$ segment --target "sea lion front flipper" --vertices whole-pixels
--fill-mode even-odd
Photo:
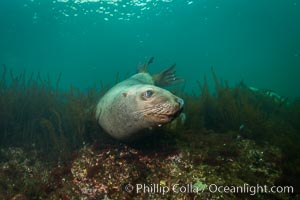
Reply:
[[[153,80],[154,78],[155,85],[160,86],[166,86],[175,84],[180,83],[184,81],[184,79],[176,77],[176,73],[175,68],[176,64],[174,64],[170,66],[170,67],[158,74],[153,75]]]
[[[147,62],[143,64],[138,67],[138,73],[140,73],[147,72],[147,68],[149,64],[153,63],[154,57],[150,57],[148,61]]]

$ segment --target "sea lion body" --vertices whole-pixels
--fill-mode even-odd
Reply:
[[[131,140],[141,136],[141,131],[148,128],[158,127],[171,121],[181,113],[183,106],[183,100],[165,89],[155,86],[155,79],[148,73],[144,72],[140,72],[112,87],[100,100],[97,105],[96,112],[96,118],[101,127],[115,139],[124,140]]]

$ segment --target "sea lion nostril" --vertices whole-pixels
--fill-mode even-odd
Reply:
[[[183,108],[183,100],[173,94],[169,91],[154,85],[155,84],[168,86],[179,81],[168,81],[174,72],[174,65],[160,73],[152,76],[147,71],[147,66],[152,62],[151,58],[146,64],[142,65],[138,73],[123,81],[117,84],[105,93],[98,102],[96,109],[96,118],[99,124],[104,130],[106,132],[116,139],[127,141],[133,140],[144,135],[146,133],[142,130],[146,130],[155,125],[159,126],[170,122],[182,112]]]

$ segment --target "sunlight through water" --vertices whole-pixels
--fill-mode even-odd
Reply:
[[[101,16],[103,20],[107,21],[112,20],[120,20],[124,21],[144,19],[148,17],[147,13],[151,13],[151,16],[159,16],[165,14],[172,13],[173,4],[178,3],[184,3],[184,5],[190,5],[194,3],[194,1],[188,0],[181,0],[177,1],[169,0],[131,0],[127,1],[121,0],[53,0],[52,3],[51,8],[55,13],[55,18],[66,17],[76,17],[82,15],[91,15],[96,14]],[[30,0],[26,7],[31,4],[33,8],[44,3],[45,2],[34,0]]]

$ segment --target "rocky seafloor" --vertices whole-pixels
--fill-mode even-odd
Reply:
[[[11,147],[0,149],[0,199],[12,199],[16,200],[35,199],[158,199],[249,199],[253,197],[257,199],[287,199],[300,197],[294,194],[284,193],[268,193],[262,192],[252,193],[256,190],[249,190],[245,193],[230,191],[215,191],[217,186],[227,186],[232,187],[236,186],[247,187],[260,185],[275,186],[283,171],[280,167],[281,153],[279,149],[271,145],[259,146],[252,140],[239,137],[234,138],[227,135],[210,132],[199,136],[187,144],[183,137],[181,142],[167,143],[159,138],[156,145],[145,147],[141,144],[137,145],[109,143],[96,143],[92,145],[87,145],[72,154],[72,158],[67,162],[46,163],[46,154],[42,157],[37,151]],[[190,138],[189,133],[185,135]]]
[[[185,123],[176,120],[167,126],[152,131],[153,134],[134,143],[121,143],[108,137],[95,121],[94,108],[99,99],[109,89],[101,81],[100,88],[94,87],[82,91],[72,86],[66,91],[59,88],[60,75],[56,80],[43,79],[40,73],[28,75],[24,72],[16,75],[4,65],[0,74],[0,199],[28,200],[37,199],[160,199],[300,199],[300,144],[300,99],[274,98],[268,91],[260,90],[254,91],[242,82],[233,87],[229,86],[228,82],[219,80],[212,67],[215,90],[210,91],[205,75],[203,82],[198,81],[199,91],[191,94],[184,92],[184,88],[174,89],[173,93],[185,99]],[[272,185],[276,191],[271,192]]]

